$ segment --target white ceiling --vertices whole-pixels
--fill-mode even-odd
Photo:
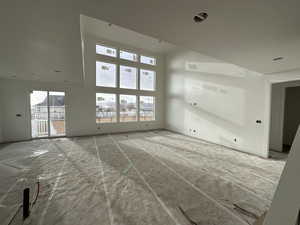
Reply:
[[[271,0],[267,1],[257,0],[246,1],[236,0],[228,0],[224,1],[216,0],[153,0],[149,1],[131,0],[107,0],[105,1],[92,1],[97,3],[86,5],[86,11],[89,11],[90,15],[154,37],[162,39],[174,44],[188,48],[247,68],[262,73],[269,73],[294,69],[300,67],[299,63],[300,53],[300,20],[299,16],[300,0]],[[195,14],[202,11],[208,12],[208,20],[199,24],[194,23],[192,19]],[[273,63],[272,59],[279,56],[285,57],[283,61]]]
[[[157,54],[164,54],[172,50],[176,49],[176,46],[160,40],[139,33],[116,25],[109,25],[109,22],[104,21],[81,15],[80,20],[81,18],[81,32],[85,35],[96,38],[100,40],[107,40],[113,42],[123,44],[121,45],[132,47],[133,45],[135,49],[140,49]]]
[[[67,0],[56,1],[58,0],[42,1],[28,0],[24,1],[12,0],[1,1],[0,14],[0,26],[1,30],[0,41],[0,77],[28,80],[54,81],[59,82],[82,82],[82,65],[79,11],[72,7]],[[58,74],[55,70],[61,71]]]
[[[2,0],[0,11],[0,25],[1,29],[0,42],[0,77],[10,77],[15,76],[21,79],[31,79],[82,82],[82,63],[80,31],[80,14],[100,19],[152,37],[233,63],[258,72],[269,74],[292,70],[299,68],[300,50],[300,21],[299,16],[300,0],[275,0],[269,1],[253,0],[249,1],[233,0],[222,1],[218,0],[153,0],[149,1],[133,0],[62,0],[40,1],[28,0],[24,1],[10,0]],[[203,23],[195,24],[192,19],[195,14],[202,11],[208,12],[208,19]],[[283,61],[273,62],[272,58],[280,56],[284,57]],[[56,74],[54,70],[61,70]]]

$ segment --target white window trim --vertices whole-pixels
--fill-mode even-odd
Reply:
[[[122,48],[110,45],[105,43],[97,42],[96,45],[100,45],[115,49],[117,52],[116,57],[109,56],[95,53],[96,55],[96,61],[101,62],[108,63],[116,65],[116,87],[97,86],[95,81],[95,92],[98,93],[116,94],[116,122],[95,123],[98,125],[109,124],[116,125],[114,124],[139,123],[149,123],[157,121],[157,98],[158,94],[157,85],[157,76],[159,76],[158,69],[159,60],[157,56],[155,56],[142,52],[126,48]],[[137,102],[137,121],[120,121],[120,95],[135,95]],[[136,67],[137,71],[137,89],[120,88],[120,66]],[[154,97],[154,120],[144,121],[140,121],[140,96],[149,96]],[[154,85],[154,90],[140,90],[140,70],[149,70],[155,72]],[[137,61],[133,61],[120,58],[120,51],[125,51],[130,53],[137,54]],[[141,63],[140,59],[141,55],[155,59],[155,65]],[[96,73],[95,76],[96,79]],[[96,99],[96,93],[95,96]]]

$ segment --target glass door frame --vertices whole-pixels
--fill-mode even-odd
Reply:
[[[30,131],[30,135],[31,139],[40,139],[57,138],[66,137],[66,111],[65,109],[64,118],[64,134],[60,135],[51,135],[51,123],[50,125],[51,117],[50,107],[49,98],[49,93],[52,92],[60,92],[64,93],[64,107],[66,106],[65,102],[66,98],[66,91],[62,90],[52,90],[38,89],[34,89],[29,91],[29,111],[30,119],[29,117]],[[47,106],[48,122],[47,129],[48,133],[47,136],[35,137],[33,137],[32,133],[32,119],[31,100],[31,94],[35,91],[40,91],[47,92]]]

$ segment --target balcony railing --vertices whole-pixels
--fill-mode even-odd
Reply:
[[[46,106],[35,106],[31,108],[31,112],[32,120],[37,119],[43,120],[47,120],[48,118],[48,107]],[[49,107],[50,111],[50,116],[51,120],[63,120],[65,117],[65,107],[63,106],[51,106]]]

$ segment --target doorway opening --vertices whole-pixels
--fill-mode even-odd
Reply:
[[[276,152],[288,154],[290,150],[300,123],[300,116],[299,118],[300,110],[299,104],[300,92],[300,81],[290,81],[288,82],[276,83],[272,84],[271,109],[271,113],[270,134],[269,141],[270,151],[276,151]]]
[[[41,91],[35,91],[35,90],[30,93],[31,124],[31,134],[32,138],[54,137],[61,136],[65,136],[65,92]]]

